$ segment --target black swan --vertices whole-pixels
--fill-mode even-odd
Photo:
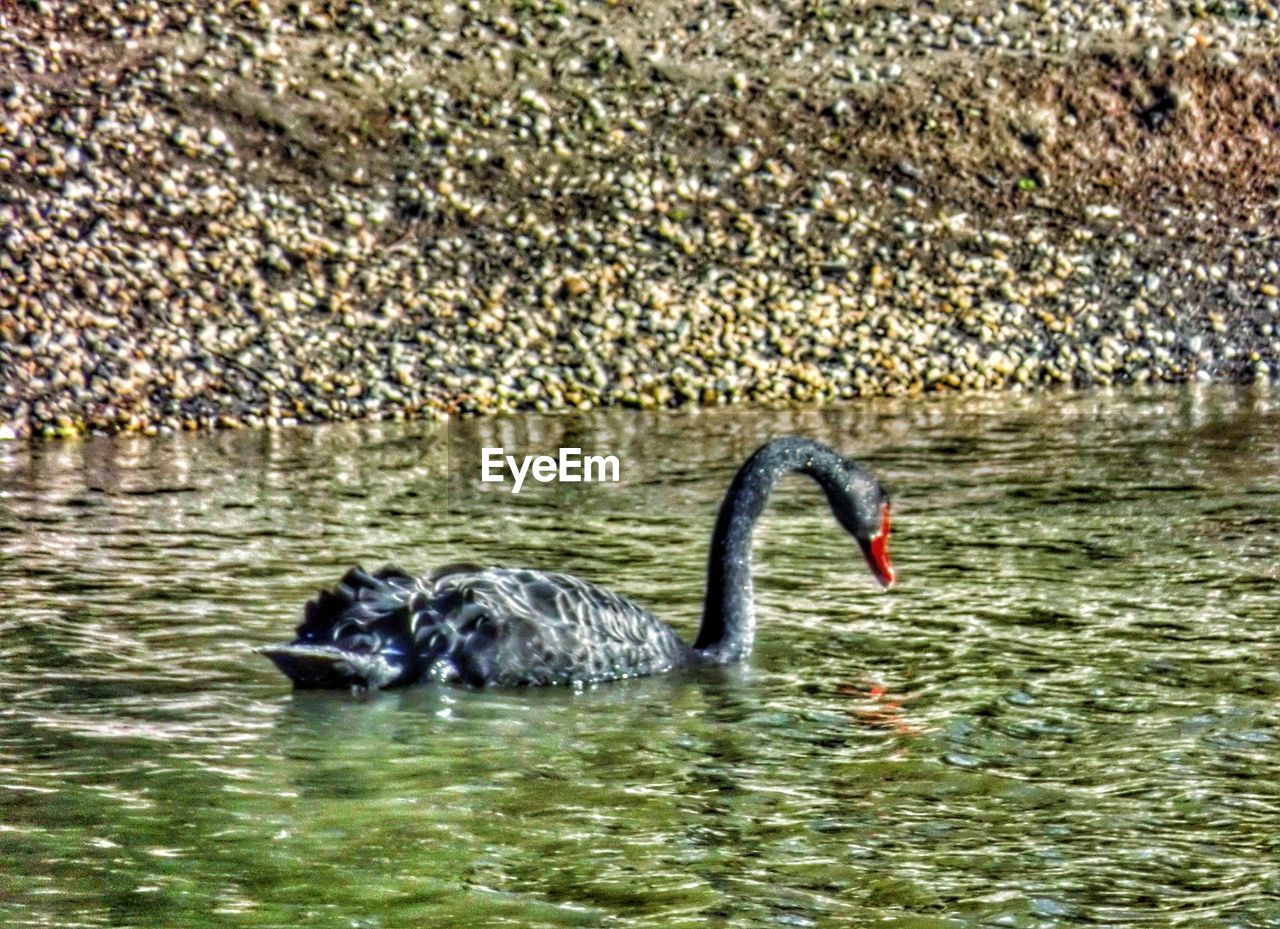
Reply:
[[[454,563],[419,579],[390,566],[371,575],[356,567],[348,572],[334,591],[324,591],[307,604],[295,641],[259,649],[300,688],[390,688],[431,680],[502,686],[587,683],[661,673],[685,666],[734,662],[751,652],[754,633],[750,550],[753,528],[776,482],[791,471],[806,474],[822,486],[838,523],[857,540],[874,577],[887,588],[896,578],[886,549],[890,526],[888,496],[871,473],[817,441],[782,437],[761,447],[740,468],[722,501],[711,542],[706,599],[699,633],[692,647],[684,643],[672,628],[632,601],[570,575]]]

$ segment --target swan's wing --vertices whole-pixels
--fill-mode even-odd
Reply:
[[[688,660],[688,649],[670,627],[630,600],[575,577],[529,570],[460,568],[433,574],[430,608],[421,615],[415,634],[437,662],[444,661],[468,684],[518,685],[600,681],[664,672]]]

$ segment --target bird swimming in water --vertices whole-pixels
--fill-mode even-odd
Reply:
[[[823,489],[837,522],[857,541],[873,576],[885,588],[896,580],[887,547],[890,525],[889,496],[866,469],[815,440],[790,437],[773,440],[758,449],[738,470],[721,504],[711,541],[705,602],[700,630],[693,645],[686,644],[670,626],[633,601],[574,576],[533,570],[451,564],[418,578],[390,566],[370,575],[357,567],[347,572],[335,590],[322,592],[307,604],[294,641],[258,649],[300,688],[394,688],[429,681],[455,681],[475,687],[590,683],[655,674],[692,666],[735,662],[751,653],[754,635],[751,568],[751,534],[774,486],[787,473],[807,474]]]

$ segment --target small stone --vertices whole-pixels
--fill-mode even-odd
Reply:
[[[562,282],[567,293],[572,297],[577,297],[587,293],[590,289],[590,285],[586,279],[576,272],[571,272],[564,275]]]

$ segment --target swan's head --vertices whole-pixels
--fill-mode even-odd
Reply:
[[[890,528],[890,505],[888,495],[876,478],[855,462],[842,458],[842,465],[822,480],[832,510],[837,520],[845,530],[857,540],[872,574],[885,589],[895,583],[896,573],[889,558],[888,543]]]

